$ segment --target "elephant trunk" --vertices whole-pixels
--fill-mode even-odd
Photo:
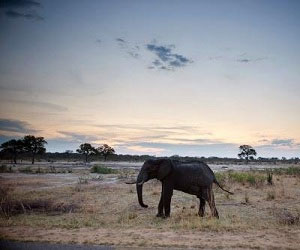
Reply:
[[[141,172],[143,171],[141,171],[138,176],[137,179],[136,186],[138,198],[139,204],[143,207],[147,208],[148,206],[143,203],[143,195],[142,193],[144,181],[145,183],[147,180],[147,175],[143,173]]]

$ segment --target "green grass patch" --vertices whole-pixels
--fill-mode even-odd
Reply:
[[[240,183],[245,184],[247,183],[251,185],[257,185],[262,184],[266,181],[267,177],[268,176],[264,175],[254,172],[231,172],[231,170],[228,174],[228,176],[229,180]]]
[[[270,170],[273,174],[282,175],[288,175],[299,176],[300,178],[300,166],[290,166],[292,167],[284,168],[275,168]]]
[[[92,173],[107,174],[117,174],[118,172],[118,170],[102,166],[100,166],[94,165],[91,170]]]
[[[216,171],[215,176],[217,180],[220,184],[220,185],[224,185],[226,181],[227,177],[227,173],[225,172],[217,172]]]

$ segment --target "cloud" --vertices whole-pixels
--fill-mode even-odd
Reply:
[[[121,49],[125,50],[127,54],[128,55],[136,59],[138,59],[140,56],[140,52],[139,54],[140,47],[137,45],[133,46],[135,45],[129,45],[131,44],[127,41],[121,38],[117,38],[114,40],[116,40]]]
[[[44,19],[44,18],[35,13],[31,13],[30,15],[30,13],[26,14],[27,13],[21,13],[16,11],[10,10],[9,10],[5,12],[6,16],[10,18],[22,18],[30,20],[41,21],[45,20]]]
[[[12,102],[17,103],[28,105],[34,106],[39,108],[43,108],[46,109],[60,112],[67,111],[68,111],[68,108],[60,105],[46,102],[33,101],[17,100],[16,101],[12,101]]]
[[[126,43],[124,39],[120,38],[116,38],[116,41],[120,43]]]
[[[96,39],[96,43],[99,44],[103,43],[102,42],[102,40],[100,39]]]
[[[290,146],[294,144],[294,140],[292,139],[273,139],[271,142],[272,145],[277,145],[286,146]]]
[[[9,132],[26,133],[34,133],[38,131],[31,128],[30,124],[24,121],[8,119],[0,119],[0,130],[2,131]]]
[[[117,151],[124,153],[143,154],[152,153],[158,156],[170,156],[176,154],[183,156],[195,156],[199,157],[204,156],[208,157],[213,156],[225,157],[223,156],[232,157],[236,157],[238,145],[237,144],[229,143],[202,144],[186,144],[182,145],[169,143],[162,143],[140,142],[136,142],[129,145],[120,146],[116,147]]]
[[[237,59],[238,62],[245,63],[249,63],[250,61],[251,60],[244,58],[246,59]]]
[[[0,3],[0,8],[26,8],[37,7],[41,7],[41,4],[38,2],[30,0],[2,0]]]
[[[237,62],[244,63],[251,63],[261,61],[266,60],[269,58],[267,57],[259,57],[255,58],[247,56],[247,53],[244,53],[238,56],[240,58],[236,59]]]
[[[157,57],[148,68],[153,68],[165,70],[173,70],[176,68],[185,67],[188,63],[192,63],[192,60],[191,60],[184,56],[179,54],[173,53],[173,49],[175,48],[175,45],[170,45],[164,46],[160,45],[156,45],[156,43],[150,43],[146,45],[146,49],[151,52]]]
[[[138,145],[134,145],[136,146],[129,146],[128,149],[134,151],[132,152],[147,154],[160,154],[166,150],[164,148],[150,147],[146,147]]]
[[[61,135],[65,136],[65,140],[71,142],[83,143],[87,142],[87,143],[101,139],[98,137],[93,135],[89,135],[83,134],[72,132],[62,131],[58,131],[58,133],[63,134]]]
[[[39,2],[30,0],[2,0],[0,3],[0,8],[6,9],[5,14],[8,18],[19,19],[24,19],[38,21],[43,21],[44,17],[41,16],[34,11],[33,12],[31,8],[42,7],[42,6]],[[22,11],[21,13],[19,9],[27,10],[27,9],[31,11],[30,13],[25,13]]]

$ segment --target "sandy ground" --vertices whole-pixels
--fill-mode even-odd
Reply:
[[[114,245],[119,246],[137,246],[144,247],[151,237],[150,247],[167,247],[171,246],[181,248],[225,249],[239,248],[254,249],[299,249],[300,241],[300,230],[291,230],[287,229],[279,230],[253,230],[238,232],[205,232],[196,230],[192,232],[158,232],[154,229],[137,230],[116,230],[100,229],[92,230],[89,228],[82,228],[74,230],[53,229],[51,230],[39,230],[29,227],[21,227],[17,228],[1,228],[2,237],[10,239],[17,239],[21,241],[40,241],[65,243],[88,244]]]
[[[210,217],[210,211],[207,205],[205,218],[199,218],[197,214],[199,202],[194,196],[175,191],[173,196],[171,218],[167,219],[155,218],[160,192],[160,183],[152,181],[144,185],[144,201],[150,206],[145,210],[138,205],[134,186],[124,184],[125,179],[134,176],[136,172],[103,175],[89,174],[85,168],[82,172],[47,174],[1,173],[0,178],[1,187],[11,188],[10,195],[16,200],[48,199],[58,204],[77,204],[80,209],[67,213],[52,213],[30,211],[12,216],[8,219],[0,217],[0,234],[2,239],[25,241],[54,242],[59,243],[112,245],[122,249],[127,247],[148,248],[166,247],[170,248],[209,249],[299,249],[300,241],[300,223],[288,223],[292,214],[296,220],[300,213],[300,177],[283,175],[273,177],[274,185],[270,186],[265,183],[255,186],[244,183],[224,183],[236,195],[228,196],[219,189],[215,188],[216,203],[220,214],[220,221]],[[82,177],[88,181],[81,182]]]

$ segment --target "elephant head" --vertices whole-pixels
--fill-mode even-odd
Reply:
[[[147,160],[143,165],[137,177],[136,184],[137,193],[139,204],[143,207],[149,207],[143,203],[143,196],[142,192],[143,188],[143,184],[149,180],[155,178],[161,181],[172,172],[172,161],[168,159],[159,159],[157,160]]]

